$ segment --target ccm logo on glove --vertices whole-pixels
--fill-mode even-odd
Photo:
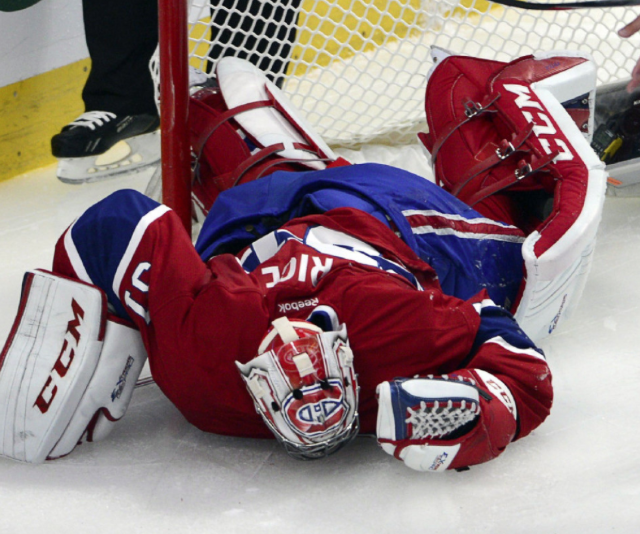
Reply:
[[[48,378],[34,404],[43,414],[47,412],[58,390],[58,386],[55,383],[54,375],[58,375],[59,378],[64,378],[68,371],[73,361],[75,354],[74,349],[78,347],[81,336],[80,332],[78,328],[81,324],[84,317],[84,311],[76,301],[72,298],[71,307],[73,315],[73,319],[68,322],[63,344],[59,355]]]

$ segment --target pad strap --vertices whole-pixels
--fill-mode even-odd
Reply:
[[[552,163],[554,158],[558,155],[558,151],[555,151],[550,154],[544,156],[540,158],[532,158],[530,164],[524,160],[520,160],[515,171],[509,173],[503,178],[483,188],[477,189],[475,193],[467,198],[459,197],[472,207],[479,202],[490,196],[510,187],[511,186],[518,183],[527,178],[534,175],[538,172],[542,171]],[[548,169],[553,173],[553,168]]]
[[[529,137],[533,131],[533,123],[517,134],[513,132],[511,140],[508,141],[505,139],[492,156],[482,161],[471,168],[455,187],[450,191],[453,195],[463,199],[462,191],[469,185],[479,176],[483,176],[487,171],[503,162],[507,159],[525,153],[520,149],[524,143]]]
[[[198,150],[198,160],[201,158],[204,147],[210,138],[220,126],[241,113],[255,109],[267,107],[273,107],[274,103],[272,100],[264,100],[260,101],[247,103],[225,111],[216,116],[213,120],[210,120],[197,139],[193,140],[194,148]]]
[[[437,155],[444,144],[454,132],[472,120],[486,113],[496,113],[498,109],[491,108],[500,97],[500,94],[492,94],[487,96],[479,103],[467,98],[464,103],[464,119],[457,119],[445,125],[435,141],[432,141],[432,147],[430,151],[432,163],[435,163]]]

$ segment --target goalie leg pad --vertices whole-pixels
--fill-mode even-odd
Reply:
[[[84,442],[98,441],[107,437],[113,429],[116,422],[120,420],[125,414],[133,394],[137,382],[147,358],[146,352],[139,331],[132,327],[110,319],[107,320],[105,338],[97,367],[64,433],[47,459],[54,459],[67,455],[78,445]]]
[[[43,272],[36,271],[25,274],[22,297],[17,317],[0,359],[0,454],[23,462],[39,463],[45,460],[62,435],[97,365],[105,332],[106,297],[98,288]]]
[[[448,376],[396,380],[382,383],[377,387],[378,401],[377,438],[384,451],[402,461],[410,468],[418,471],[441,472],[486,462],[500,455],[515,435],[517,412],[513,397],[504,383],[492,375],[480,370],[464,370]]]
[[[123,415],[131,393],[126,389],[136,384],[136,369],[141,368],[147,355],[136,353],[126,379],[131,382],[122,387],[118,408],[113,408],[105,391],[111,394],[120,390],[112,384],[98,387],[103,377],[115,374],[107,369],[113,367],[122,370],[129,354],[123,351],[114,358],[107,349],[114,337],[124,339],[120,332],[115,331],[107,319],[107,306],[105,294],[97,287],[42,271],[31,271],[25,275],[22,295],[17,317],[0,357],[0,455],[28,463],[41,463],[47,459],[68,454],[81,439],[87,428],[93,423],[104,436],[104,424],[100,424],[99,411],[105,417],[116,418]]]
[[[590,58],[576,53],[558,51],[523,57],[509,63],[493,62],[470,57],[454,56],[445,57],[432,72],[427,86],[426,107],[430,134],[421,138],[433,156],[434,172],[438,183],[487,217],[516,225],[528,235],[522,249],[526,276],[521,286],[518,304],[512,308],[521,326],[534,341],[540,341],[569,316],[577,304],[591,260],[605,196],[606,170],[589,145],[588,139],[593,131],[593,105],[596,75],[594,62]],[[439,105],[446,100],[448,106]]]
[[[198,210],[206,214],[220,192],[280,170],[298,171],[323,169],[339,158],[303,118],[280,90],[256,67],[249,62],[238,58],[226,57],[217,62],[216,71],[219,88],[205,88],[195,93],[190,99],[189,128],[191,146],[196,155],[197,161],[193,190],[194,201]]]

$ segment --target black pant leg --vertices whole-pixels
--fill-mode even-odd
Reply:
[[[113,112],[117,114],[157,114],[155,103],[152,79],[147,65],[158,43],[158,13],[157,0],[83,0],[83,11],[86,39],[92,62],[90,74],[82,94],[86,111],[100,110]]]
[[[270,2],[263,2],[256,0],[211,0],[212,14],[212,30],[211,41],[220,40],[211,50],[209,56],[213,65],[221,57],[230,55],[248,60],[262,70],[273,81],[278,85],[282,84],[296,36],[295,23],[302,0],[274,0]],[[242,15],[238,13],[229,14],[231,8],[241,11]],[[271,58],[259,57],[266,52]]]

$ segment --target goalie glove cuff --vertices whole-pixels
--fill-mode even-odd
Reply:
[[[441,472],[448,469],[455,469],[486,462],[500,455],[515,435],[517,414],[513,397],[504,383],[491,374],[478,370],[463,370],[451,375],[436,377],[401,379],[381,383],[377,388],[378,400],[377,438],[384,451],[402,461],[410,468],[420,471]]]

